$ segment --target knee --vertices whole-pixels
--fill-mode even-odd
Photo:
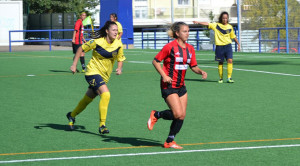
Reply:
[[[174,119],[184,120],[186,115],[186,113],[185,112],[181,112],[181,113],[174,114]]]

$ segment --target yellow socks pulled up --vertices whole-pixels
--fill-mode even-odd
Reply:
[[[105,125],[107,114],[108,107],[110,99],[110,92],[105,92],[100,95],[99,109],[100,125],[99,124],[100,128],[103,124],[105,127]]]
[[[81,99],[76,107],[72,112],[71,115],[73,118],[83,111],[89,103],[91,103],[93,99],[89,97],[85,94],[83,98]]]
[[[233,65],[232,63],[228,63],[227,66],[227,71],[228,79],[232,77]]]
[[[223,79],[223,64],[219,64],[218,67],[218,71],[220,79]]]

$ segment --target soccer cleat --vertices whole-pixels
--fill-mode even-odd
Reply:
[[[83,69],[82,70],[81,72],[84,73],[87,71]]]
[[[68,112],[66,116],[69,121],[69,126],[71,130],[74,130],[75,117],[74,119],[71,115],[71,112],[69,112],[69,114]]]
[[[109,131],[106,126],[102,125],[103,126],[99,127],[99,133],[102,134],[108,134],[109,132]]]
[[[171,148],[178,149],[182,149],[184,148],[178,145],[177,144],[175,141],[173,141],[169,143],[165,142],[164,144],[164,148]]]
[[[152,110],[150,114],[150,117],[147,124],[148,129],[151,130],[153,129],[154,125],[157,121],[158,120],[154,115],[156,111]]]
[[[223,79],[221,79],[217,82],[219,83],[223,83]]]
[[[234,83],[234,80],[232,78],[228,78],[227,81],[227,83]]]

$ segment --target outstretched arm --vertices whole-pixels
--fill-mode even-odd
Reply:
[[[208,22],[205,22],[193,21],[194,24],[198,24],[206,26],[210,25],[209,24]]]
[[[190,69],[194,72],[194,73],[202,75],[202,79],[206,79],[207,77],[207,73],[199,68],[198,66],[195,66]]]
[[[77,51],[74,58],[72,66],[71,65],[70,70],[72,71],[73,75],[76,71],[77,61],[78,63],[79,58],[83,52],[82,46],[81,48],[80,46],[77,50]]]

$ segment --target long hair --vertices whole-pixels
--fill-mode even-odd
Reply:
[[[225,13],[228,17],[227,23],[229,23],[229,16],[228,12],[225,11],[221,13],[219,17],[219,23],[222,23],[222,18]]]
[[[186,23],[182,22],[176,22],[174,23],[173,23],[167,32],[168,36],[172,38],[177,39],[178,37],[176,34],[176,32],[179,32],[181,26],[184,25],[188,26]]]
[[[103,27],[98,31],[94,32],[95,33],[90,36],[94,39],[104,37],[108,36],[107,35],[106,30],[110,30],[108,29],[112,26],[110,25],[114,25],[118,26],[117,25],[115,22],[111,21],[107,21]]]

